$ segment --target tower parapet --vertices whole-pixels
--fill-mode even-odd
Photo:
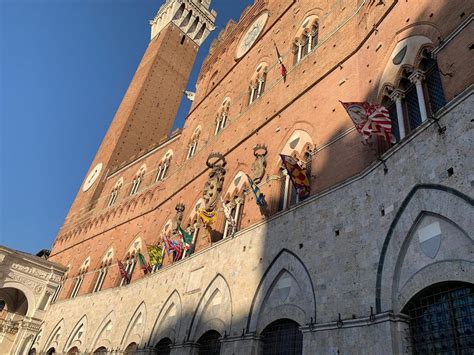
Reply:
[[[211,0],[168,0],[161,7],[153,20],[150,20],[151,30],[151,41],[160,33],[160,31],[170,23],[174,23],[178,27],[193,41],[199,46],[203,43],[211,31],[215,29],[216,11],[210,9]]]

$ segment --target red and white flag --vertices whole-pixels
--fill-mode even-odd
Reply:
[[[360,133],[366,141],[374,134],[384,137],[389,143],[396,143],[396,140],[392,133],[392,123],[390,119],[389,111],[384,106],[377,104],[372,104],[365,102],[351,102],[347,103],[341,102],[354,124],[359,133]]]
[[[286,81],[287,70],[283,62],[283,59],[279,52],[279,51],[275,42],[274,43],[275,47],[277,56],[277,59],[280,66],[280,73],[284,81]]]

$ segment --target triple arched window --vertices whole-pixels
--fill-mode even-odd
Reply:
[[[120,178],[115,185],[111,192],[108,202],[107,207],[110,207],[114,205],[116,201],[120,190],[123,184],[123,178]]]
[[[144,177],[146,171],[146,167],[144,166],[142,166],[137,173],[134,178],[132,182],[132,183],[129,195],[131,196],[136,194],[138,191],[141,183]]]
[[[82,264],[78,274],[74,280],[73,287],[71,293],[70,298],[75,298],[78,294],[79,292],[85,276],[89,268],[90,262],[90,257],[88,257]]]
[[[166,153],[166,154],[161,161],[158,166],[157,173],[155,180],[155,182],[162,181],[165,179],[170,165],[173,154],[171,150]]]
[[[309,16],[303,23],[298,33],[297,37],[294,41],[293,51],[294,55],[294,60],[295,64],[299,63],[301,60],[317,47],[319,39],[319,24],[318,19],[314,16]]]
[[[92,292],[98,292],[102,289],[108,270],[112,263],[113,255],[113,250],[109,249],[103,259],[100,265],[95,283]]]
[[[249,105],[253,104],[254,102],[262,96],[265,90],[265,86],[267,75],[268,67],[268,63],[260,63],[257,67],[256,71],[253,76],[249,88]]]
[[[396,87],[389,89],[382,102],[389,110],[392,123],[392,131],[398,142],[408,135],[446,104],[441,78],[437,63],[428,48],[422,49],[421,59],[416,67],[406,66],[402,71]]]
[[[191,159],[195,154],[196,152],[200,134],[201,130],[200,126],[196,128],[194,132],[190,142],[188,145],[187,160]]]
[[[227,97],[223,102],[218,112],[216,119],[216,125],[214,134],[216,135],[222,131],[226,126],[228,119],[229,110],[230,104],[230,98]]]

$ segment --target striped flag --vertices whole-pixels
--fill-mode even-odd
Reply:
[[[286,155],[280,154],[284,168],[286,169],[294,186],[298,193],[300,200],[306,198],[310,193],[310,185],[309,180],[304,169],[299,165],[297,160],[290,156]]]
[[[276,50],[277,58],[277,60],[280,66],[280,73],[285,83],[286,80],[287,72],[287,70],[283,62],[283,57],[281,56],[277,46],[275,42],[274,41],[274,45]]]
[[[256,183],[251,179],[249,175],[247,175],[248,180],[251,188],[255,196],[255,198],[257,205],[263,207],[265,204],[265,197],[263,193],[260,190]]]
[[[372,104],[365,102],[351,102],[347,103],[341,102],[354,124],[358,131],[366,141],[370,138],[372,134],[378,135],[383,137],[390,143],[396,143],[396,139],[392,133],[392,124],[388,110],[384,106],[377,104]]]
[[[123,264],[119,259],[118,261],[118,265],[121,276],[125,280],[127,284],[130,283],[130,276],[126,270]]]

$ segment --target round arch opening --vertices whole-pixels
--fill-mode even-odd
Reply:
[[[303,335],[299,328],[299,324],[292,320],[288,319],[280,319],[271,323],[262,331],[261,335],[263,339],[262,354],[265,355],[277,354],[296,355],[302,354],[303,344]]]
[[[466,354],[474,348],[474,284],[453,281],[434,284],[420,291],[410,299],[401,311],[410,317],[409,325],[410,331],[408,350],[412,353],[423,354],[441,353],[452,354]]]
[[[209,330],[202,335],[197,342],[199,344],[199,348],[198,355],[219,355],[221,346],[220,340],[221,334],[214,330]]]
[[[138,349],[138,345],[134,342],[131,342],[126,348],[124,352],[124,354],[130,354],[130,355],[135,353]]]
[[[161,339],[155,346],[155,351],[157,355],[169,355],[171,352],[172,341],[171,339],[166,337],[166,338]]]
[[[16,314],[21,316],[25,316],[28,311],[28,301],[25,294],[20,289],[10,287],[0,288],[0,302],[3,306],[2,310],[7,312]]]

